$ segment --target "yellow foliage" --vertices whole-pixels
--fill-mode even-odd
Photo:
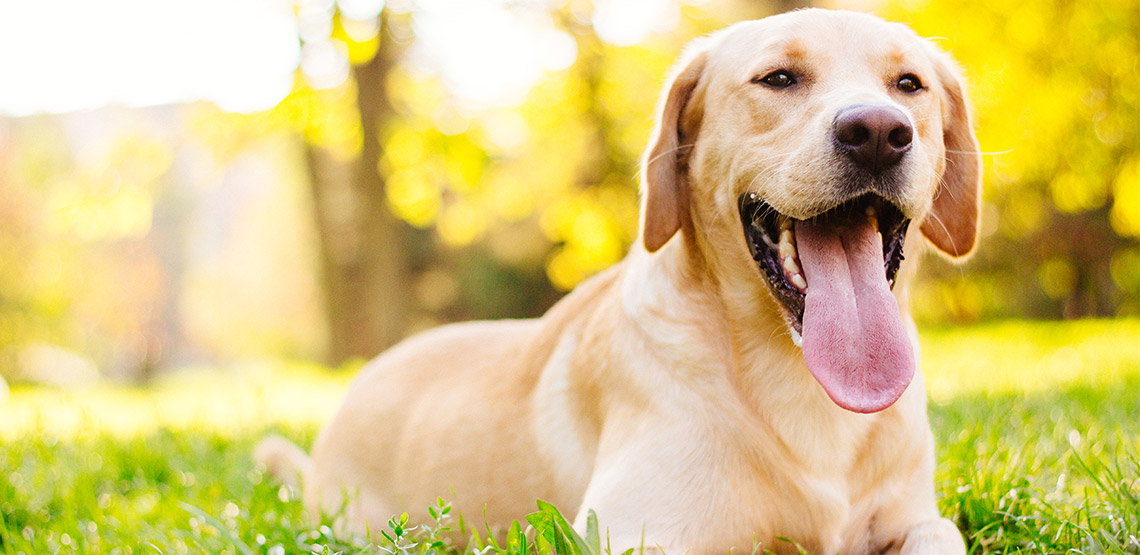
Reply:
[[[442,193],[435,181],[418,166],[413,166],[392,173],[387,177],[386,192],[389,206],[395,215],[415,226],[423,228],[434,223],[442,205]]]
[[[154,203],[154,192],[160,190],[159,178],[171,168],[173,157],[170,147],[157,139],[149,137],[141,132],[128,133],[114,139],[105,155],[94,166],[50,178],[43,205],[49,215],[50,234],[71,234],[81,242],[109,241],[144,237],[150,230]]]
[[[449,140],[444,143],[446,162],[444,166],[449,188],[461,194],[472,194],[477,190],[483,188],[486,184],[482,182],[483,173],[486,161],[483,151],[462,136]]]
[[[1110,269],[1113,280],[1120,290],[1133,294],[1140,292],[1140,247],[1117,250],[1110,260]]]
[[[349,63],[353,65],[359,65],[369,62],[376,54],[380,46],[379,19],[360,21],[349,19],[342,17],[336,17],[331,39],[339,41],[345,45]]]
[[[607,212],[608,207],[601,202],[602,196],[592,191],[578,194],[559,203],[543,214],[541,221],[544,231],[553,241],[563,244],[547,263],[547,275],[558,289],[568,290],[585,278],[617,262],[624,253],[625,246],[620,228],[615,226],[614,218]]]
[[[517,175],[521,172],[514,171],[510,168],[490,169],[487,175],[488,186],[486,193],[486,201],[488,208],[498,217],[508,222],[516,222],[529,217],[534,208],[536,186],[529,175]]]
[[[394,67],[387,77],[387,94],[392,103],[403,113],[421,115],[428,115],[433,114],[439,105],[447,101],[446,92],[438,81],[423,75],[416,75],[401,67]]]
[[[154,201],[149,191],[140,189],[124,189],[110,195],[85,195],[82,190],[74,188],[61,188],[48,201],[48,208],[54,216],[58,230],[74,233],[79,240],[87,242],[127,238],[138,238],[144,236],[150,229]]]
[[[1076,171],[1069,170],[1061,173],[1053,179],[1050,185],[1054,205],[1059,209],[1065,212],[1075,213],[1088,211],[1103,206],[1107,195],[1107,188],[1097,183],[1090,183],[1089,177],[1095,180],[1097,176],[1084,176]]]
[[[271,118],[277,127],[294,130],[302,134],[309,143],[323,148],[341,160],[349,160],[360,152],[362,141],[362,132],[355,104],[356,88],[354,82],[349,81],[340,86],[320,91],[298,84],[294,90],[271,111]]]
[[[1001,229],[1006,236],[1014,238],[1022,237],[1041,230],[1045,224],[1045,203],[1041,198],[1041,194],[1037,190],[1023,188],[1011,192],[1006,200],[1002,217]]]
[[[590,275],[579,264],[580,258],[569,248],[558,249],[550,258],[546,266],[547,277],[556,288],[563,291],[567,291],[571,289],[578,283]]]
[[[490,219],[487,211],[471,202],[459,202],[447,206],[440,215],[437,230],[444,243],[453,247],[460,247],[468,245],[481,237],[486,231],[490,224]]]
[[[1076,284],[1077,274],[1073,263],[1063,258],[1053,258],[1038,266],[1038,278],[1041,288],[1046,294],[1055,299],[1063,299],[1072,292]]]
[[[426,157],[426,149],[422,132],[413,128],[400,126],[396,128],[389,136],[384,144],[382,164],[388,172],[396,172],[423,163]]]

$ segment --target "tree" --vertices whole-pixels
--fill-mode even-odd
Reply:
[[[371,358],[403,337],[412,305],[407,294],[409,286],[409,226],[394,217],[386,206],[384,177],[378,172],[381,153],[380,129],[393,116],[384,84],[398,53],[382,17],[377,48],[369,60],[353,66],[360,135],[360,146],[354,161],[342,161],[319,145],[309,142],[305,144],[314,200],[314,209],[321,245],[320,254],[330,333],[329,358],[335,363],[352,357]]]

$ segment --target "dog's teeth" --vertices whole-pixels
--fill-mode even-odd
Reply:
[[[799,265],[798,260],[794,257],[782,258],[782,265],[785,276],[790,283],[802,292],[806,292],[807,283],[802,274],[802,270]]]
[[[798,261],[798,254],[795,243],[791,219],[782,219],[777,223],[781,229],[778,242],[778,257],[786,278],[790,283],[802,292],[806,290],[807,284]]]
[[[777,223],[778,227],[781,232],[786,231],[790,231],[792,228],[792,219],[781,215],[778,219]]]

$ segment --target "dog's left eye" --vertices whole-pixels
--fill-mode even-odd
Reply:
[[[916,75],[908,73],[900,77],[895,86],[901,91],[905,93],[912,93],[922,89],[923,86],[920,80]]]
[[[797,83],[796,76],[789,71],[780,69],[773,71],[763,76],[754,77],[751,81],[755,84],[762,84],[772,88],[779,89],[787,88]]]

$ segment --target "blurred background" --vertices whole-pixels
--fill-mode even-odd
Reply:
[[[412,332],[459,319],[537,316],[581,280],[621,259],[637,232],[637,160],[648,138],[655,100],[667,69],[688,40],[733,22],[809,5],[870,11],[909,24],[958,58],[969,80],[985,162],[984,237],[977,255],[961,267],[930,257],[914,301],[921,327],[1011,319],[1113,318],[1140,314],[1140,8],[1135,0],[829,0],[295,0],[0,0],[0,381],[89,385],[103,379],[143,384],[168,369],[265,357],[335,364],[372,356]]]

